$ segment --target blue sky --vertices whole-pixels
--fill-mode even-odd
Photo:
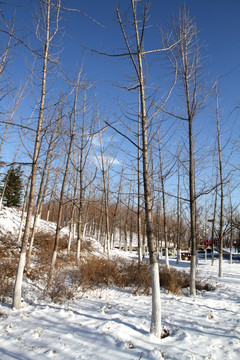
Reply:
[[[76,72],[76,67],[81,65],[84,58],[84,73],[89,82],[94,82],[94,90],[99,103],[107,116],[111,116],[118,106],[113,97],[123,96],[124,101],[131,98],[112,85],[116,83],[127,84],[126,74],[132,74],[127,62],[93,54],[82,46],[115,53],[121,50],[124,46],[122,35],[116,18],[115,7],[119,6],[121,13],[125,12],[130,4],[130,0],[66,0],[62,3],[69,8],[81,9],[104,26],[100,26],[85,16],[75,12],[67,11],[62,15],[61,28],[63,36],[59,41],[60,61],[67,74],[72,77]],[[228,129],[233,121],[238,121],[239,112],[234,112],[229,119],[229,114],[240,100],[240,0],[185,0],[185,4],[189,8],[191,16],[195,18],[199,32],[199,40],[202,47],[201,52],[205,65],[205,80],[210,84],[220,76],[220,100],[224,110],[224,114]],[[177,0],[166,1],[162,0],[152,0],[149,15],[148,28],[145,35],[145,50],[161,47],[159,26],[165,28],[171,17],[177,15],[179,6],[184,2]],[[16,12],[16,27],[19,33],[26,36],[26,41],[30,41],[33,47],[39,46],[35,40],[33,28],[34,9],[38,5],[38,0],[9,0],[7,3],[13,6],[2,5],[2,10],[8,19]],[[17,48],[12,61],[12,66],[9,70],[16,82],[24,80],[27,68],[26,61],[30,64],[32,59],[24,48]],[[214,103],[205,113],[203,125],[213,136],[215,132],[214,119]],[[153,65],[152,78],[160,79],[166,68],[161,66],[161,61],[158,66],[158,71]],[[32,110],[26,106],[22,111],[28,116]]]
[[[83,1],[71,0],[64,0],[65,7],[81,9],[102,24],[104,29],[80,14],[71,12],[64,14],[61,27],[65,33],[62,41],[63,45],[62,61],[65,69],[72,70],[76,64],[81,64],[84,54],[86,76],[92,81],[100,82],[105,84],[114,80],[120,76],[117,68],[121,67],[116,60],[111,60],[90,54],[83,49],[82,45],[99,49],[105,48],[109,52],[116,51],[123,45],[121,33],[116,20],[115,10],[116,4],[123,13],[129,5],[129,0],[106,0],[102,1],[94,0]],[[211,79],[221,76],[236,68],[222,83],[224,95],[231,98],[233,102],[240,97],[240,37],[240,2],[236,0],[187,0],[185,3],[190,10],[190,14],[195,17],[199,32],[199,38],[202,45],[202,55],[206,57],[206,69]],[[167,21],[171,20],[171,16],[177,16],[178,6],[184,3],[178,0],[165,1],[161,0],[153,0],[151,4],[148,23],[152,27],[146,32],[145,48],[153,48],[159,46],[159,26],[165,27]],[[36,0],[9,0],[10,6],[2,6],[3,12],[9,14],[16,10],[16,21],[17,29],[23,29],[24,33],[33,31],[32,19],[37,2]]]

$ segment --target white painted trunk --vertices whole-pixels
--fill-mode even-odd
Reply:
[[[110,249],[112,250],[114,247],[114,234],[112,231],[111,236]]]
[[[230,264],[232,264],[233,263],[232,258],[232,245],[230,248]]]
[[[221,279],[223,276],[223,255],[220,249],[219,258],[219,271],[218,275]]]
[[[141,262],[143,259],[143,253],[141,245],[138,249],[139,261]]]
[[[199,264],[198,263],[198,251],[196,251],[196,268],[197,268]]]
[[[181,249],[177,249],[177,262],[179,263],[181,260]]]
[[[165,263],[168,268],[169,266],[169,259],[168,248],[165,248]]]
[[[48,208],[47,214],[46,221],[49,221],[50,211]]]
[[[196,255],[193,255],[192,253],[191,263],[190,280],[190,295],[196,296]]]
[[[160,338],[161,338],[162,329],[161,322],[161,308],[160,289],[159,272],[159,268],[158,263],[153,263],[155,264],[151,264],[151,269],[152,289],[152,311],[151,326],[150,331],[155,337]]]
[[[74,224],[72,219],[70,223],[70,228],[68,242],[67,254],[69,255],[70,253],[71,246],[72,240],[74,237]]]
[[[87,224],[85,223],[83,231],[83,238],[84,240],[86,236],[86,232]]]
[[[26,261],[26,253],[24,252],[22,252],[19,259],[17,275],[15,280],[14,291],[13,304],[13,308],[18,309],[22,308],[21,307],[21,294],[22,284],[24,269]]]

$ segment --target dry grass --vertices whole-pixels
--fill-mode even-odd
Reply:
[[[16,267],[17,269],[16,263],[12,263],[8,261],[1,261],[0,266],[0,301],[1,301],[5,302],[8,297],[12,295],[13,287],[14,277],[16,273]]]
[[[47,278],[53,250],[54,247],[55,235],[50,233],[45,233],[39,232],[35,235],[34,244],[32,258],[33,259],[32,264],[34,266],[26,268],[25,275],[33,281],[41,279],[43,280]],[[58,256],[57,260],[56,267],[57,272],[65,268],[74,266],[76,262],[76,242],[73,242],[71,249],[71,252],[68,256],[67,251],[68,242],[68,238],[65,234],[60,240],[58,250]],[[85,240],[81,242],[81,252],[86,252],[90,253],[94,250],[90,240]]]
[[[57,271],[55,275],[55,280],[51,289],[48,293],[48,294],[53,302],[58,303],[64,303],[64,301],[69,300],[74,298],[74,293],[76,289],[73,283],[69,283],[68,280],[68,271]]]
[[[172,267],[168,267],[164,265],[160,265],[160,283],[163,288],[164,288],[168,291],[174,294],[179,295],[182,293],[182,289],[185,288],[189,287],[190,283],[190,279],[188,273],[182,270],[182,271]]]
[[[18,259],[18,248],[16,245],[16,241],[9,236],[2,236],[0,239],[0,301],[6,301],[7,297],[12,296],[14,277],[16,273]]]
[[[79,267],[72,271],[72,282],[80,286],[82,290],[95,289],[101,286],[108,286],[113,285],[120,288],[131,287],[134,294],[135,293],[150,294],[150,275],[148,270],[148,264],[144,264],[139,267],[138,263],[135,261],[128,261],[121,258],[107,259],[102,257],[92,256],[87,258],[83,259]]]
[[[81,287],[82,290],[95,289],[101,286],[108,286],[112,285],[121,288],[130,287],[133,294],[142,294],[149,295],[151,291],[151,277],[149,265],[146,261],[139,265],[137,261],[129,261],[121,258],[109,259],[93,256],[87,258],[81,262],[80,267],[72,271],[71,270],[72,281],[77,287]],[[188,272],[171,267],[167,267],[164,265],[160,265],[159,269],[160,275],[160,281],[161,287],[174,294],[178,295],[182,295],[182,290],[190,286],[190,277]],[[204,290],[208,291],[214,289],[211,284],[204,280],[198,280],[196,283],[197,290]]]
[[[73,244],[71,255],[67,255],[67,237],[60,239],[59,251],[53,285],[51,290],[48,294],[53,302],[61,302],[73,298],[77,289],[84,291],[104,286],[106,287],[113,286],[120,288],[130,288],[133,294],[142,294],[149,295],[151,292],[151,276],[148,262],[144,262],[139,265],[137,261],[128,260],[118,257],[111,259],[103,257],[91,255],[93,248],[89,239],[81,243],[81,250],[83,255],[79,264],[76,261],[76,245]],[[31,267],[25,270],[25,275],[35,282],[41,280],[46,285],[48,277],[49,269],[54,243],[54,235],[51,234],[37,233],[35,239]],[[5,301],[7,297],[11,296],[18,261],[19,249],[11,238],[0,238],[0,300]],[[168,268],[161,264],[159,268],[160,274],[160,281],[161,287],[174,294],[180,295],[183,289],[189,287],[190,281],[189,274],[172,267]],[[198,290],[213,290],[212,285],[206,280],[198,280],[196,284]]]

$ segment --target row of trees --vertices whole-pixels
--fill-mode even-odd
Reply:
[[[233,201],[232,192],[236,187],[233,155],[237,148],[233,138],[222,138],[219,106],[216,100],[216,134],[212,137],[217,143],[207,143],[197,137],[201,130],[200,122],[204,117],[203,110],[212,97],[218,99],[217,82],[206,86],[203,79],[196,25],[184,6],[179,11],[179,15],[172,23],[168,33],[162,33],[162,48],[147,50],[146,36],[149,4],[131,0],[128,14],[122,15],[120,9],[115,9],[122,36],[124,49],[121,53],[93,52],[116,59],[124,58],[131,67],[128,75],[129,83],[120,86],[128,94],[127,99],[117,103],[119,109],[109,116],[96,101],[93,87],[84,76],[84,65],[76,70],[76,76],[69,76],[62,69],[58,60],[59,54],[54,53],[59,37],[59,24],[62,11],[69,11],[60,0],[39,0],[40,11],[35,33],[39,45],[36,50],[16,33],[13,22],[10,27],[4,18],[0,32],[4,38],[1,59],[2,102],[1,131],[1,147],[9,147],[10,129],[19,142],[11,160],[6,162],[2,154],[2,166],[8,168],[9,175],[13,172],[15,163],[21,163],[25,178],[25,196],[22,207],[27,214],[23,230],[23,221],[19,233],[22,243],[13,296],[13,307],[20,308],[22,281],[25,266],[30,260],[39,218],[57,222],[54,248],[50,266],[48,289],[52,287],[62,225],[69,225],[68,253],[72,248],[72,242],[77,238],[76,257],[80,262],[81,248],[81,239],[87,234],[94,236],[102,243],[104,251],[109,255],[118,231],[119,245],[127,248],[126,239],[137,233],[139,264],[147,247],[149,252],[152,281],[152,311],[151,332],[161,337],[161,313],[158,262],[159,248],[164,246],[168,265],[168,247],[174,244],[178,250],[178,261],[181,247],[191,247],[191,294],[196,295],[195,277],[197,262],[197,244],[199,239],[207,236],[208,227],[214,237],[217,229],[220,242],[219,276],[222,276],[222,252],[224,235],[230,238],[239,237],[238,205]],[[5,96],[8,100],[13,94],[10,83],[6,81],[7,58],[15,47],[22,47],[34,57],[34,67],[24,87],[16,93],[10,111],[6,107]],[[28,86],[35,92],[27,95],[33,114],[25,119],[16,114],[21,103],[26,106],[23,97]],[[165,84],[159,84],[156,72],[160,65],[159,58],[160,54],[166,62],[168,69]],[[2,194],[7,199],[7,186],[11,182],[7,175],[3,181],[6,187]],[[59,87],[59,74],[64,81]],[[153,71],[148,67],[148,63],[153,63]]]

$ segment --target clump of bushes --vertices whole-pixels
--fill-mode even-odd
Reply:
[[[133,294],[138,294],[149,295],[151,291],[151,279],[150,266],[148,262],[142,262],[140,265],[137,261],[117,257],[110,259],[103,257],[91,255],[93,248],[89,240],[83,241],[81,245],[81,253],[88,256],[82,255],[80,262],[76,262],[76,244],[73,243],[72,251],[71,255],[67,255],[67,243],[68,239],[67,236],[60,239],[59,251],[53,285],[50,292],[48,294],[53,302],[62,302],[68,299],[72,299],[77,289],[84,291],[95,289],[102,286],[115,286],[119,288],[130,288]],[[54,234],[36,233],[31,266],[25,269],[25,275],[33,281],[41,280],[43,285],[47,283],[49,269],[54,243]],[[0,246],[0,300],[5,301],[7,297],[12,295],[13,284],[17,267],[19,252],[18,246],[5,237],[1,239]],[[189,287],[190,283],[190,274],[172,267],[167,268],[164,264],[159,266],[160,276],[160,285],[168,291],[174,294],[181,295],[183,289]],[[197,289],[206,291],[213,290],[213,286],[207,280],[197,280],[196,285]]]
[[[0,301],[1,301],[5,302],[7,298],[8,297],[12,295],[14,278],[16,273],[16,263],[12,263],[9,261],[1,261],[0,264]]]
[[[132,287],[134,293],[150,294],[151,283],[150,274],[148,269],[149,265],[145,263],[140,266],[136,261],[129,261],[121,258],[107,259],[102,257],[92,256],[92,257],[83,259],[78,269],[76,269],[72,272],[73,282],[76,282],[83,290],[94,289],[102,285],[108,286],[113,285],[120,288]]]
[[[54,247],[55,235],[50,233],[45,233],[39,232],[35,234],[32,258],[33,267],[28,267],[25,271],[25,275],[33,281],[46,278],[48,274],[53,250]],[[63,262],[64,264],[64,268],[68,267],[73,267],[76,262],[76,242],[72,242],[71,254],[67,254],[68,240],[68,236],[65,235],[60,238],[58,249],[58,256],[57,260],[56,267],[57,272],[63,269]],[[91,245],[91,241],[86,239],[86,240],[81,241],[81,252],[86,252],[91,253],[93,250],[93,246]]]
[[[16,273],[18,258],[18,248],[15,243],[11,236],[2,236],[0,239],[0,296],[0,301],[6,301],[7,298],[12,295],[14,278]]]
[[[168,267],[165,265],[161,265],[160,268],[160,285],[168,291],[174,294],[179,295],[182,293],[182,289],[185,288],[189,287],[190,283],[190,278],[188,273],[182,270],[178,270],[178,269],[172,267]]]
[[[52,301],[56,303],[60,303],[60,304],[67,300],[73,299],[75,290],[74,284],[70,283],[68,283],[67,275],[68,271],[57,271],[55,275],[55,281],[54,281],[50,291],[48,293]]]
[[[139,265],[137,261],[131,261],[120,258],[108,259],[96,256],[92,256],[82,260],[78,268],[72,271],[71,270],[72,281],[77,287],[81,287],[82,290],[95,289],[101,286],[108,286],[112,285],[121,288],[130,287],[133,294],[140,294],[149,295],[151,291],[151,276],[149,263],[144,262]],[[159,269],[160,273],[160,285],[168,291],[177,295],[182,295],[182,290],[190,286],[190,277],[189,273],[172,267],[168,267],[164,265],[160,265]],[[212,285],[207,282],[199,279],[196,283],[197,290],[213,290]]]

